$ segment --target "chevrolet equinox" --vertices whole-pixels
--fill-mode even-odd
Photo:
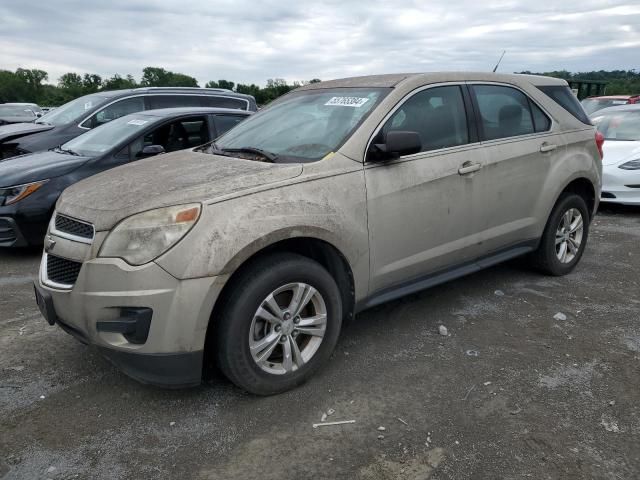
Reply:
[[[534,76],[458,72],[369,76],[311,84],[287,94],[209,144],[112,169],[70,186],[60,197],[48,230],[36,291],[37,302],[46,319],[86,343],[95,345],[128,375],[146,383],[177,387],[199,384],[205,358],[212,358],[231,381],[251,393],[268,395],[298,386],[327,360],[336,344],[343,322],[364,309],[524,254],[535,268],[551,276],[571,273],[584,252],[590,223],[600,199],[602,139],[563,80]]]

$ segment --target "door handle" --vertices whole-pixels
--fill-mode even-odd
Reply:
[[[545,153],[545,152],[549,152],[555,150],[557,147],[557,145],[553,144],[549,144],[545,142],[540,147],[540,152]]]
[[[480,163],[473,163],[468,161],[463,163],[463,165],[459,168],[458,172],[461,176],[462,175],[468,174],[479,170],[483,167]]]

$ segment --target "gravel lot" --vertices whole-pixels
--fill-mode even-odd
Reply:
[[[511,263],[363,312],[344,332],[331,362],[304,387],[275,397],[259,398],[243,394],[215,373],[199,388],[172,392],[144,386],[128,379],[97,354],[58,329],[47,326],[35,307],[30,283],[37,271],[40,251],[0,251],[0,479],[128,478],[265,479],[341,478],[350,479],[583,478],[640,479],[640,209],[607,207],[597,216],[583,261],[572,275],[561,278],[544,277]],[[356,424],[312,428],[330,408],[336,411],[327,420],[356,420]],[[446,337],[437,333],[440,323],[449,329]]]

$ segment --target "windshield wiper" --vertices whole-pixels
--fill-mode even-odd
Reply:
[[[240,148],[225,148],[221,149],[222,152],[226,152],[235,153],[233,152],[241,153],[243,152],[248,153],[252,153],[257,154],[262,156],[271,162],[275,162],[278,158],[277,154],[263,150],[259,148],[251,147],[244,147]]]
[[[54,151],[58,151],[63,153],[72,155],[77,156],[81,156],[79,153],[69,149],[64,149],[60,146],[56,146],[58,147],[55,147]]]

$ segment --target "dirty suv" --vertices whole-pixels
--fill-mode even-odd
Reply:
[[[548,275],[571,273],[584,252],[590,224],[600,198],[602,141],[564,81],[545,77],[478,73],[434,73],[370,76],[311,84],[285,95],[210,144],[112,169],[68,187],[59,200],[47,234],[36,291],[37,303],[49,323],[98,348],[125,373],[143,382],[174,387],[199,384],[205,360],[212,359],[232,382],[251,393],[272,395],[300,384],[326,362],[336,344],[343,323],[359,311],[524,254],[535,267]]]

